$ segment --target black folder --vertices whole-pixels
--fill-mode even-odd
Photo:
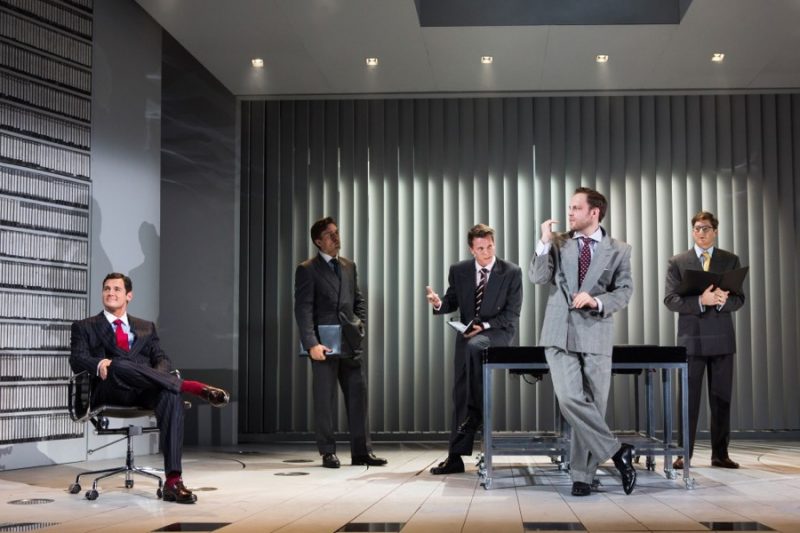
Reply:
[[[700,270],[685,270],[680,284],[676,292],[682,296],[688,296],[699,295],[703,293],[710,284],[737,295],[743,294],[742,285],[750,267],[741,267],[741,268],[721,273],[717,273]]]
[[[330,356],[341,355],[341,349],[342,329],[341,325],[335,324],[337,325],[317,325],[319,342],[332,350],[330,352],[326,352],[325,356]],[[301,343],[300,346],[300,356],[309,356],[308,352]]]

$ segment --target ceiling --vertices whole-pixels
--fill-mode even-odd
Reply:
[[[430,27],[420,26],[415,0],[135,0],[236,96],[254,97],[452,94],[530,94],[664,91],[792,90],[800,88],[800,0],[692,0],[679,24],[574,25]],[[264,58],[265,68],[256,70],[249,62],[254,57]],[[719,64],[709,60],[714,52],[724,52],[725,60]],[[379,57],[378,67],[366,67],[365,57]],[[609,54],[610,60],[602,65],[594,61],[597,54]],[[493,64],[481,64],[480,57],[493,56]]]

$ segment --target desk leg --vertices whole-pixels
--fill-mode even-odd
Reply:
[[[676,479],[676,473],[672,467],[673,460],[671,451],[673,439],[673,414],[672,391],[672,373],[671,369],[666,368],[662,370],[662,382],[664,421],[664,439],[663,439],[665,451],[664,458],[664,468],[665,476],[669,479]]]
[[[655,436],[654,421],[654,405],[653,382],[653,372],[649,369],[644,369],[645,379],[646,411],[646,432],[648,439],[653,439]],[[646,457],[646,469],[649,471],[655,471],[655,459],[652,453]],[[637,404],[638,402],[638,394],[637,396]]]
[[[690,453],[689,418],[689,398],[688,375],[688,362],[678,370],[681,376],[681,387],[682,391],[681,398],[683,443],[682,444],[684,455],[684,465],[683,476],[686,489],[690,490],[694,488],[694,480],[690,475],[690,464],[691,460]]]
[[[492,461],[492,448],[493,450],[492,435],[491,376],[492,370],[491,365],[484,363],[482,371],[483,377],[483,450],[484,450],[482,464],[479,468],[479,476],[483,478],[483,485],[486,490],[490,489],[492,485],[493,470]]]

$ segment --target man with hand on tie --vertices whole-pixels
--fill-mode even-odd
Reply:
[[[310,238],[319,251],[316,255],[298,265],[295,274],[295,316],[302,346],[307,350],[311,361],[315,427],[317,446],[322,459],[322,466],[328,468],[340,468],[340,462],[337,456],[333,417],[336,406],[337,379],[345,397],[351,444],[351,465],[384,466],[388,461],[373,454],[368,428],[367,389],[361,358],[367,312],[365,300],[359,290],[355,263],[339,255],[341,246],[337,224],[333,218],[327,217],[314,222],[310,229]],[[330,355],[332,349],[321,342],[318,329],[319,325],[341,325],[341,354]]]
[[[636,485],[636,472],[633,466],[633,446],[620,443],[608,427],[605,417],[611,378],[613,342],[613,314],[627,306],[633,291],[630,260],[631,246],[612,238],[600,225],[609,204],[601,193],[583,186],[575,191],[568,206],[570,233],[554,234],[551,227],[559,222],[550,218],[541,224],[541,237],[529,267],[529,277],[532,283],[549,285],[549,294],[539,344],[543,345],[561,412],[571,426],[570,469],[573,496],[590,496],[597,467],[611,457],[621,475],[624,492],[629,495]]]
[[[495,230],[486,225],[478,223],[468,231],[467,240],[473,259],[462,261],[451,266],[449,272],[449,287],[442,299],[431,287],[426,287],[428,301],[433,308],[433,314],[443,314],[460,310],[460,320],[470,328],[457,336],[455,343],[452,425],[447,459],[431,469],[431,473],[435,475],[464,472],[464,463],[460,456],[472,454],[475,433],[481,427],[483,399],[482,354],[488,346],[506,346],[511,343],[517,330],[523,295],[522,288],[522,275],[520,267],[495,256]]]
[[[221,407],[230,401],[227,391],[196,381],[184,380],[172,373],[172,363],[161,347],[155,324],[127,314],[127,307],[133,297],[131,278],[121,273],[109,273],[103,281],[102,290],[103,311],[97,315],[72,323],[70,364],[75,374],[85,370],[95,377],[92,384],[92,401],[94,405],[111,404],[125,406],[138,406],[154,410],[159,430],[159,444],[164,457],[165,482],[162,500],[185,504],[194,503],[197,498],[184,484],[182,478],[182,452],[184,424],[184,405],[180,394],[186,392],[202,398],[215,407]]]
[[[730,438],[730,410],[736,342],[732,314],[743,306],[745,301],[745,294],[734,294],[711,285],[699,296],[681,296],[677,291],[687,270],[702,270],[717,273],[723,273],[741,268],[738,256],[714,246],[718,231],[718,221],[712,213],[700,210],[691,220],[694,247],[670,258],[666,275],[664,304],[672,311],[678,313],[677,345],[686,347],[688,359],[690,458],[694,449],[704,373],[708,371],[708,395],[710,410],[711,466],[737,469],[740,465],[729,458],[728,449]],[[673,464],[674,469],[684,469],[683,457],[678,457]]]

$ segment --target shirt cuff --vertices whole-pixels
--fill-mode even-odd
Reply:
[[[100,377],[99,376],[99,370],[103,360],[101,359],[98,363],[96,367],[96,376]]]
[[[594,299],[596,302],[598,306],[598,312],[601,313],[603,312],[603,304],[601,300],[599,298],[595,297]]]
[[[701,300],[701,296],[698,296],[698,302],[701,314],[702,313],[704,313],[706,309],[705,305],[702,304]]]
[[[545,243],[540,240],[537,243],[536,247],[535,252],[537,256],[541,256],[547,254],[550,250],[551,246],[551,242]]]
[[[490,325],[488,322],[483,322],[482,325],[483,330],[487,330],[490,329],[491,326]]]

